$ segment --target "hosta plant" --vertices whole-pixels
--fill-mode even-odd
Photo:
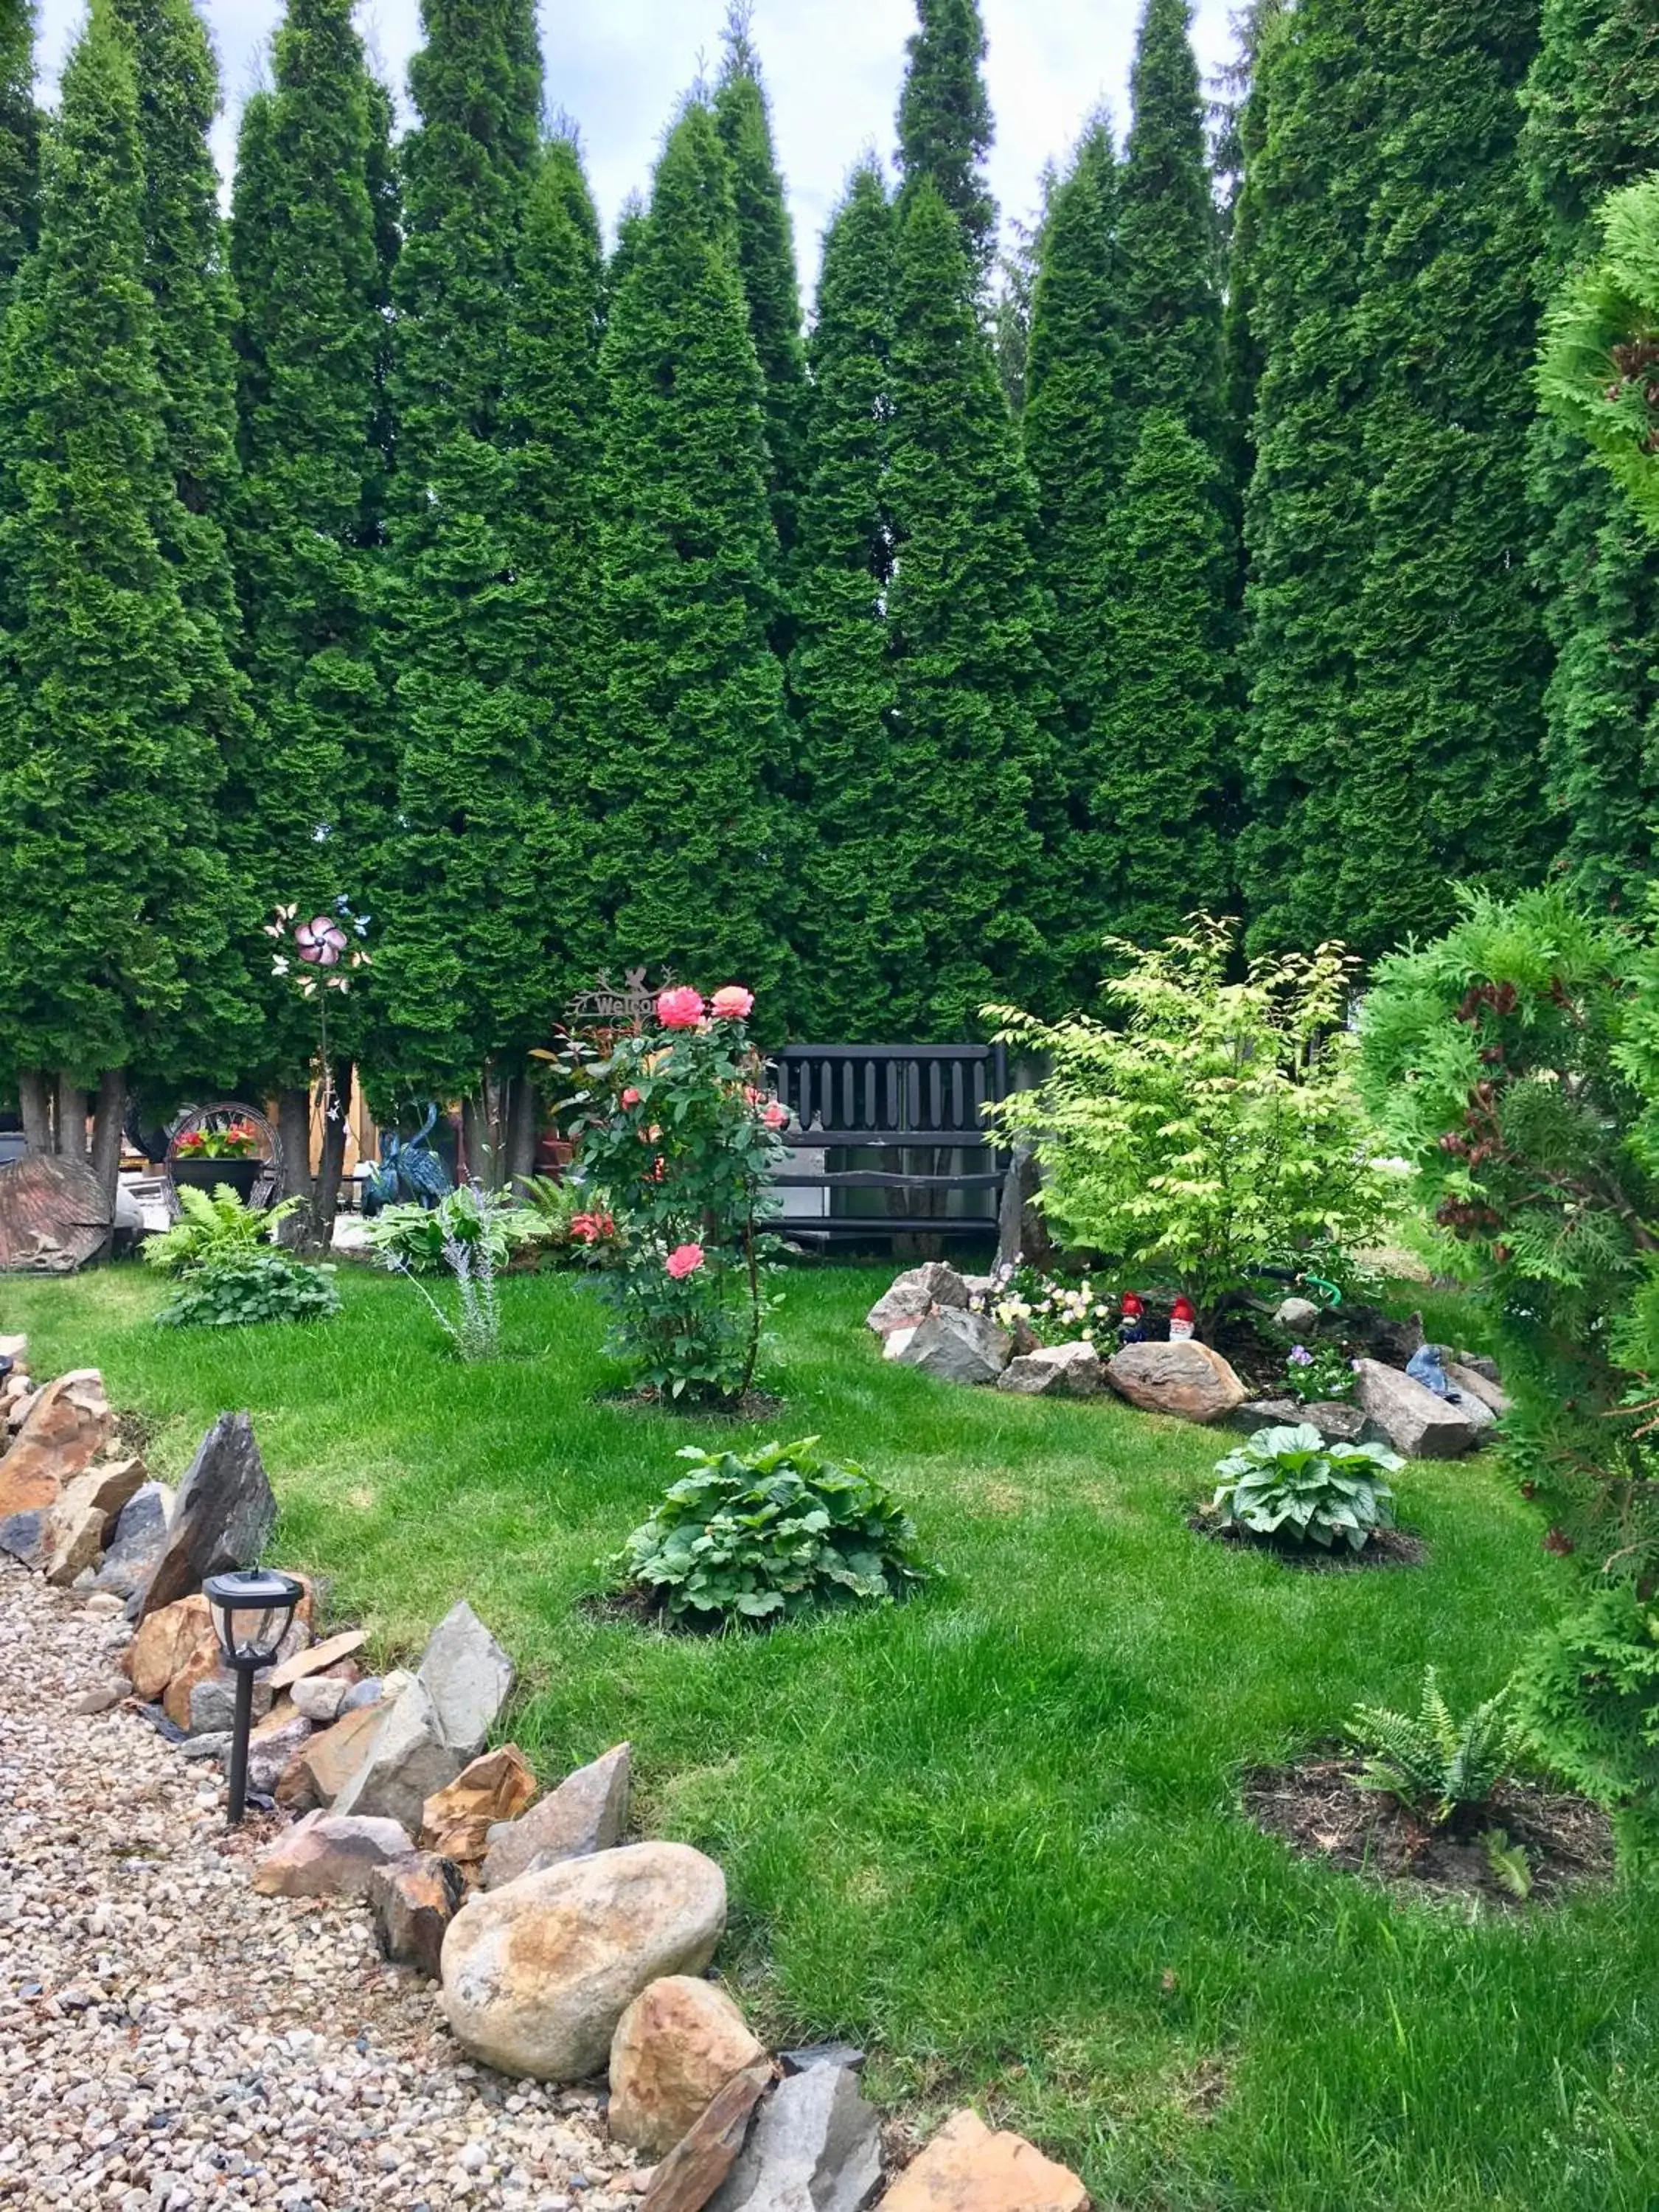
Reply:
[[[1444,1826],[1459,1814],[1483,1808],[1510,1774],[1523,1748],[1525,1735],[1508,1685],[1461,1719],[1452,1711],[1439,1686],[1437,1668],[1425,1668],[1420,1710],[1413,1716],[1367,1705],[1357,1707],[1348,1724],[1349,1739],[1365,1760],[1358,1780],[1362,1787],[1390,1794],[1432,1826]]]
[[[186,1273],[155,1320],[163,1326],[234,1327],[278,1322],[299,1322],[331,1318],[341,1310],[332,1266],[307,1264],[282,1249],[249,1249],[216,1258]]]
[[[1381,1444],[1327,1443],[1316,1426],[1305,1424],[1259,1430],[1243,1445],[1217,1463],[1218,1486],[1211,1508],[1223,1523],[1281,1541],[1362,1550],[1376,1530],[1394,1526],[1394,1494],[1386,1478],[1404,1465],[1399,1455]]]
[[[516,1205],[497,1194],[462,1183],[430,1208],[411,1202],[386,1206],[365,1224],[368,1243],[382,1264],[394,1271],[437,1274],[450,1265],[449,1247],[461,1245],[476,1257],[486,1248],[491,1270],[503,1270],[517,1252],[540,1242],[550,1233],[544,1212],[532,1205]]]
[[[704,1627],[775,1622],[828,1604],[890,1601],[912,1593],[931,1573],[917,1557],[915,1526],[886,1488],[855,1464],[825,1461],[812,1437],[743,1455],[687,1447],[678,1455],[690,1466],[609,1565],[623,1586],[646,1593],[672,1621]]]

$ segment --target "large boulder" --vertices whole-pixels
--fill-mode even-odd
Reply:
[[[997,1380],[997,1389],[1009,1394],[1085,1397],[1100,1395],[1105,1385],[1104,1369],[1095,1347],[1079,1340],[1037,1349],[1013,1358]]]
[[[9,1451],[0,1464],[0,1547],[30,1564],[40,1564],[50,1555],[52,1517],[62,1489],[88,1466],[107,1439],[112,1419],[98,1370],[66,1373],[34,1394]]]
[[[418,1840],[422,1847],[464,1866],[476,1866],[486,1856],[488,1835],[494,1826],[512,1821],[531,1804],[538,1789],[533,1771],[516,1746],[508,1744],[472,1759],[451,1784],[425,1800]]]
[[[366,1893],[379,1947],[388,1960],[410,1966],[434,1982],[440,1978],[442,1942],[465,1891],[461,1871],[453,1863],[431,1851],[420,1850],[407,1857],[392,1859],[370,1870]]]
[[[50,1516],[48,1537],[52,1550],[46,1566],[46,1581],[59,1587],[69,1587],[85,1569],[97,1565],[125,1509],[143,1484],[143,1462],[131,1458],[94,1466],[71,1480],[61,1491]]]
[[[1364,1358],[1355,1362],[1357,1401],[1367,1419],[1396,1450],[1407,1458],[1452,1458],[1465,1453],[1476,1443],[1481,1426],[1464,1410],[1398,1370]]]
[[[465,1600],[457,1603],[434,1630],[420,1663],[417,1677],[432,1702],[440,1740],[465,1762],[477,1756],[516,1680],[513,1662]]]
[[[169,1518],[174,1501],[173,1490],[160,1482],[147,1482],[139,1488],[122,1510],[94,1584],[96,1589],[126,1599],[149,1580],[166,1544]]]
[[[762,2058],[736,2075],[721,2088],[682,2138],[655,2168],[641,2203],[641,2212],[701,2212],[730,2172],[747,2136],[755,2106],[771,2084],[774,2071],[769,2061]]]
[[[452,2031],[470,2052],[507,2074],[565,2082],[582,2080],[605,2064],[621,2014],[646,1986],[664,1975],[701,1972],[709,1964],[726,1924],[726,1884],[720,1867],[688,1845],[653,1841],[565,1862],[473,1898],[458,1913],[443,1942],[443,2003]]]
[[[202,1442],[179,1488],[163,1549],[137,1608],[138,1620],[198,1589],[209,1574],[255,1565],[276,1524],[276,1507],[246,1412],[222,1414]]]
[[[333,1799],[334,1810],[341,1814],[364,1815],[397,1820],[414,1834],[422,1826],[426,1800],[453,1781],[465,1762],[463,1755],[444,1741],[434,1704],[421,1680],[413,1679],[385,1706],[368,1709],[376,1725],[367,1732],[361,1759]]]
[[[1496,1377],[1468,1364],[1449,1358],[1444,1362],[1444,1370],[1449,1383],[1465,1397],[1485,1405],[1496,1419],[1500,1419],[1511,1409],[1512,1401]]]
[[[261,1894],[290,1896],[365,1896],[374,1869],[412,1853],[411,1838],[394,1821],[373,1818],[347,1818],[319,1811],[309,1814],[262,1850],[253,1869],[252,1887]]]
[[[612,2137],[635,2148],[661,2155],[680,2141],[732,2076],[766,2057],[765,2048],[752,2033],[733,1999],[705,1978],[677,1974],[652,1982],[622,2015],[611,2045],[609,2126]]]
[[[1050,2160],[1024,2138],[1010,2132],[991,2130],[970,2108],[957,2112],[907,2166],[880,2200],[876,2212],[1086,2212],[1090,2198],[1077,2175]]]
[[[1011,1337],[988,1317],[949,1307],[920,1322],[898,1357],[900,1362],[946,1382],[972,1385],[994,1383],[1011,1362],[1014,1348]]]
[[[955,1268],[945,1262],[931,1261],[900,1274],[866,1315],[866,1327],[884,1336],[895,1328],[913,1325],[939,1309],[966,1310],[969,1301],[966,1281]]]
[[[879,2115],[862,2095],[857,2075],[849,2068],[823,2064],[785,2079],[762,2108],[744,2149],[711,2203],[710,2212],[860,2212],[878,2183],[881,2166]]]
[[[482,1874],[483,1887],[488,1890],[561,1862],[609,1850],[620,1843],[629,1815],[632,1747],[624,1741],[599,1759],[574,1771],[527,1814],[489,1829]]]
[[[1207,1346],[1188,1340],[1125,1345],[1106,1363],[1105,1376],[1112,1389],[1139,1409],[1205,1425],[1224,1419],[1247,1400],[1249,1393],[1226,1360]]]

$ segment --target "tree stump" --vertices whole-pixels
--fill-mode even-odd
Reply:
[[[0,1272],[66,1273],[76,1271],[103,1251],[111,1233],[113,1210],[88,1164],[66,1157],[36,1154],[0,1165]]]

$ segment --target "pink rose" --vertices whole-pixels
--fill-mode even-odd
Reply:
[[[621,1103],[625,1108],[630,1108],[641,1103],[642,1095],[638,1088],[630,1086],[623,1090],[621,1095]]]
[[[747,1018],[755,1003],[753,994],[742,987],[730,984],[715,993],[712,1001],[712,1013],[717,1020],[743,1020]]]
[[[668,1256],[665,1263],[667,1274],[676,1281],[683,1280],[703,1267],[705,1255],[702,1245],[693,1243],[678,1246]]]
[[[778,1100],[773,1100],[765,1109],[762,1119],[767,1127],[775,1131],[782,1129],[787,1125],[789,1119],[788,1110]]]
[[[700,994],[689,986],[666,988],[659,994],[656,1003],[656,1017],[661,1026],[669,1029],[695,1029],[705,1015],[705,1004]]]

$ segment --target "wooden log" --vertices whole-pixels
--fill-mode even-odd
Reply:
[[[31,1155],[0,1166],[0,1272],[61,1273],[75,1272],[104,1250],[112,1226],[112,1206],[87,1161],[52,1155]]]

